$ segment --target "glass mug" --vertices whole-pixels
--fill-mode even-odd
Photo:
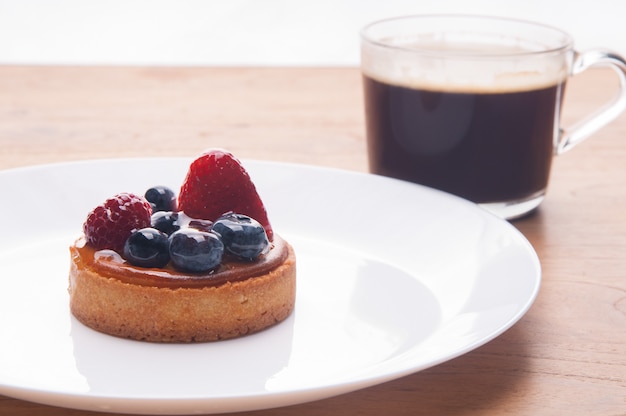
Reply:
[[[526,215],[540,205],[547,188],[553,156],[565,152],[617,117],[626,107],[626,61],[615,53],[599,50],[580,52],[574,51],[572,37],[558,29],[526,21],[489,17],[453,15],[427,15],[395,18],[373,22],[361,31],[361,56],[369,163],[372,173],[403,179],[446,191],[477,203],[502,218],[511,219]],[[561,128],[559,124],[563,95],[567,79],[591,66],[611,66],[618,73],[620,88],[612,101],[571,128]]]

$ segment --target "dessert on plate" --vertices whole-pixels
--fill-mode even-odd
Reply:
[[[155,342],[203,342],[234,338],[259,331],[285,320],[293,310],[295,302],[296,262],[294,251],[289,243],[273,232],[264,205],[247,171],[231,153],[220,149],[206,151],[192,163],[178,195],[165,186],[153,186],[142,195],[122,193],[113,196],[89,212],[83,226],[83,233],[70,247],[71,261],[69,277],[70,310],[79,321],[97,331],[125,338]]]

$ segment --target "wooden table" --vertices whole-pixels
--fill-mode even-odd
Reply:
[[[514,223],[536,248],[544,271],[541,291],[531,310],[507,332],[477,350],[430,369],[368,389],[312,403],[251,413],[255,415],[479,415],[625,415],[626,405],[626,115],[580,146],[556,160],[548,196],[537,214]],[[359,71],[354,68],[138,68],[109,67],[20,67],[0,66],[0,169],[69,160],[131,156],[194,156],[208,146],[227,147],[240,157],[306,163],[362,171],[367,170]],[[570,82],[564,120],[569,123],[604,99],[617,82],[609,70],[592,70]],[[55,408],[0,396],[0,414],[15,416],[85,416],[97,413]]]

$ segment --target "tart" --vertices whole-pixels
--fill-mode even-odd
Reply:
[[[123,193],[110,198],[89,213],[83,227],[84,232],[70,247],[69,291],[71,313],[82,323],[95,330],[111,335],[130,339],[154,342],[204,342],[228,339],[258,332],[285,320],[294,309],[296,286],[296,257],[292,246],[272,230],[264,207],[249,176],[239,161],[230,153],[217,149],[206,152],[193,162],[177,198],[172,198],[172,192],[156,192],[157,197],[152,187],[144,196]],[[162,206],[164,193],[169,205]],[[170,221],[161,221],[166,216]]]

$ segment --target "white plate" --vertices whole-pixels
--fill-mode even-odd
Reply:
[[[192,345],[162,345],[120,339],[95,332],[77,322],[69,313],[67,292],[68,246],[78,234],[88,210],[119,191],[141,192],[158,183],[178,189],[189,165],[189,159],[98,160],[94,161],[43,166],[0,172],[2,235],[0,242],[0,393],[44,404],[99,411],[153,414],[215,413],[269,408],[305,402],[341,394],[416,372],[468,352],[499,335],[523,316],[533,302],[540,285],[540,266],[533,248],[514,227],[467,202],[444,193],[392,179],[345,171],[286,164],[244,161],[265,202],[275,229],[294,245],[298,260],[298,286],[295,312],[285,322],[263,332],[236,340]]]

